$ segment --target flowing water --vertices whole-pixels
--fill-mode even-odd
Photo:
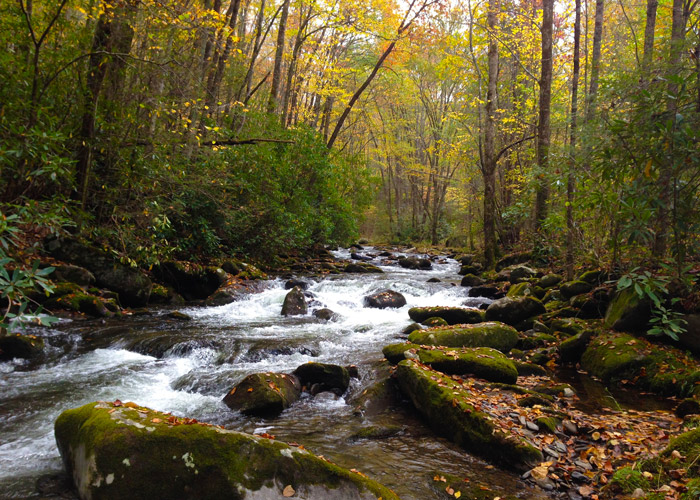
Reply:
[[[452,474],[499,488],[502,492],[533,499],[542,497],[512,475],[493,468],[429,431],[408,404],[400,402],[370,411],[358,411],[353,400],[377,380],[383,346],[401,339],[400,331],[411,323],[406,312],[411,306],[458,306],[468,301],[466,289],[457,285],[458,262],[443,258],[429,271],[405,270],[386,260],[373,261],[385,270],[385,275],[343,275],[314,280],[308,291],[313,295],[311,310],[327,306],[339,316],[330,323],[311,316],[282,318],[280,311],[286,292],[283,280],[271,281],[265,291],[225,306],[180,309],[194,319],[187,322],[168,318],[165,311],[154,311],[152,315],[100,321],[65,321],[55,328],[34,331],[46,339],[47,357],[40,364],[0,363],[0,498],[25,498],[35,496],[37,478],[60,471],[62,466],[53,435],[53,422],[63,410],[97,400],[134,401],[141,405],[247,432],[267,432],[286,442],[296,442],[342,466],[356,468],[393,489],[403,499],[425,500],[442,497],[431,487],[434,474]],[[359,375],[343,398],[336,399],[328,394],[304,397],[276,419],[247,418],[227,408],[221,401],[224,394],[247,374],[266,371],[289,372],[308,361],[358,366]],[[408,305],[399,309],[364,309],[363,297],[385,287],[404,294]],[[369,425],[399,428],[399,432],[384,439],[354,439],[352,434]],[[337,257],[348,258],[350,253],[339,250]],[[427,283],[433,277],[441,279],[439,283]]]

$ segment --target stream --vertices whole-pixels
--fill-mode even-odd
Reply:
[[[546,498],[544,494],[520,481],[517,476],[494,468],[434,434],[420,420],[408,403],[399,403],[371,412],[358,411],[352,401],[377,380],[384,345],[400,341],[401,331],[411,322],[406,311],[415,306],[459,306],[468,301],[467,288],[459,287],[458,262],[445,258],[434,261],[432,271],[405,270],[393,262],[377,259],[371,262],[386,271],[383,275],[338,275],[312,280],[308,291],[314,296],[308,316],[283,317],[280,313],[285,294],[284,280],[271,280],[264,291],[220,307],[186,307],[179,310],[192,317],[191,322],[169,318],[166,310],[153,310],[151,315],[123,317],[109,320],[63,321],[53,328],[32,331],[45,339],[47,356],[40,364],[0,363],[0,498],[39,498],[36,483],[41,476],[60,473],[62,465],[53,434],[53,422],[62,411],[96,400],[134,401],[141,405],[246,432],[268,433],[283,441],[296,442],[342,466],[357,469],[394,490],[404,500],[426,500],[446,497],[432,486],[435,474],[452,474],[498,488],[499,493],[530,499]],[[288,372],[309,361],[358,366],[358,373],[344,397],[336,399],[326,392],[314,397],[307,395],[275,419],[247,418],[223,405],[222,396],[248,374],[267,371]],[[407,305],[399,309],[371,309],[363,307],[363,297],[384,288],[396,290],[406,297]],[[356,439],[352,437],[360,429],[371,426],[400,428],[399,432],[383,439]],[[329,323],[313,317],[312,310],[327,306],[339,316]],[[334,252],[337,258],[349,258],[348,250]],[[429,278],[438,278],[441,282],[427,283]]]

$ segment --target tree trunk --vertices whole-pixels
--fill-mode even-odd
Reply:
[[[497,12],[499,8],[499,0],[490,0],[487,17],[489,35],[488,56],[488,78],[485,111],[482,173],[484,181],[484,251],[485,267],[490,270],[495,265],[496,249],[495,216],[496,211],[495,190],[495,174],[497,163],[495,148],[495,115],[497,107],[497,86],[499,57],[497,40],[495,34],[497,19]]]
[[[576,0],[575,5],[574,43],[573,68],[571,98],[571,112],[570,149],[569,170],[567,184],[567,204],[566,209],[567,231],[566,265],[567,281],[573,280],[574,262],[574,223],[573,206],[575,187],[576,152],[577,132],[578,98],[578,87],[580,71],[580,51],[581,19],[581,0]]]
[[[285,39],[290,0],[284,0],[280,20],[278,32],[273,71],[271,89],[267,109],[268,113],[274,113],[279,106],[279,90],[282,77],[282,61],[284,54]]]
[[[539,170],[536,196],[535,219],[535,229],[540,231],[547,214],[547,202],[549,195],[549,188],[546,176],[549,166],[549,151],[551,130],[550,126],[551,104],[552,64],[553,10],[554,0],[543,0],[543,16],[541,54],[541,72],[539,98],[539,118],[537,128],[537,144],[536,159]]]
[[[604,0],[596,0],[595,23],[593,45],[593,50],[591,64],[590,84],[589,89],[587,102],[586,123],[590,122],[595,116],[596,101],[599,81],[599,75],[602,45],[603,27],[604,5]]]
[[[646,19],[644,41],[643,64],[642,63],[643,78],[646,77],[646,72],[649,71],[651,65],[653,54],[653,49],[655,34],[655,28],[658,0],[647,0]]]

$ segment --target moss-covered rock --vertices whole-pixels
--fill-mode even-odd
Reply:
[[[486,281],[484,279],[474,274],[468,274],[464,276],[459,284],[464,287],[471,287],[483,285]]]
[[[504,296],[504,294],[501,289],[495,286],[487,285],[480,286],[475,286],[470,289],[468,293],[468,297],[483,297],[492,299]]]
[[[650,303],[646,300],[642,300],[632,288],[628,288],[615,293],[607,308],[604,323],[606,327],[620,331],[637,332],[646,330],[651,316],[651,308]]]
[[[540,450],[515,435],[507,435],[497,430],[489,416],[477,410],[469,401],[468,391],[449,377],[408,360],[400,362],[395,373],[400,387],[411,400],[416,408],[426,419],[434,430],[468,450],[495,462],[520,470],[527,470],[543,460]]]
[[[523,252],[519,253],[515,253],[507,255],[502,258],[497,262],[495,267],[496,271],[500,271],[505,268],[511,266],[518,264],[522,264],[530,261],[532,257],[531,253],[527,252]]]
[[[511,269],[509,281],[515,284],[535,278],[538,272],[528,266],[520,265]]]
[[[422,320],[422,324],[428,327],[449,326],[449,323],[444,319],[440,317],[436,317],[434,316],[427,319],[423,321]]]
[[[556,337],[550,334],[544,333],[539,333],[527,334],[527,332],[520,337],[516,346],[519,350],[526,351],[549,345],[557,341]]]
[[[31,359],[37,357],[43,352],[44,344],[43,339],[32,335],[8,334],[0,337],[0,361],[8,361],[16,358],[21,359]]]
[[[57,297],[53,297],[44,304],[49,309],[60,309],[74,311],[94,317],[110,317],[115,314],[108,309],[105,303],[101,298],[90,295],[83,292],[71,293]]]
[[[593,335],[591,331],[584,331],[567,339],[560,343],[559,348],[559,357],[561,362],[565,364],[574,364],[579,362],[588,345]]]
[[[410,308],[408,312],[410,318],[414,321],[420,323],[431,317],[438,317],[443,319],[450,325],[479,323],[484,321],[484,312],[480,310],[471,308],[449,307],[444,307],[439,306],[435,307],[420,307]]]
[[[571,336],[579,334],[588,329],[592,329],[592,325],[589,322],[575,318],[554,318],[548,323],[553,332],[563,333],[568,336]]]
[[[527,376],[531,375],[542,376],[547,376],[547,370],[542,366],[532,363],[520,361],[513,361],[516,368],[519,376]],[[513,352],[512,350],[511,355],[512,357]]]
[[[267,373],[250,374],[228,392],[223,401],[229,408],[240,411],[245,414],[265,417],[276,416],[298,399],[301,393],[301,384],[298,378],[289,374]]]
[[[298,367],[293,373],[301,380],[302,385],[311,388],[316,385],[315,392],[328,391],[332,391],[341,395],[348,389],[350,376],[348,370],[344,367],[338,365],[312,362],[308,362]]]
[[[536,284],[543,289],[547,289],[555,286],[563,281],[563,277],[557,274],[550,273],[546,275],[539,279]]]
[[[603,494],[605,498],[618,498],[623,496],[632,494],[636,489],[648,490],[650,487],[649,483],[640,470],[632,467],[623,467],[615,472],[603,490]]]
[[[536,298],[529,296],[526,296],[517,298],[505,297],[492,302],[486,310],[485,317],[487,321],[499,321],[513,326],[517,325],[525,320],[546,312],[544,305]]]
[[[82,286],[90,286],[97,281],[93,273],[83,267],[74,265],[56,265],[51,278],[57,281],[70,282]]]
[[[603,283],[607,280],[609,276],[607,272],[603,270],[598,269],[594,270],[589,270],[582,273],[577,279],[578,281],[582,281],[590,284],[595,286],[599,285]]]
[[[347,264],[343,270],[343,272],[347,273],[370,274],[372,273],[377,274],[381,274],[385,272],[380,268],[371,264],[365,263],[355,262]]]
[[[308,305],[305,298],[303,290],[300,287],[296,286],[290,290],[285,297],[282,308],[281,313],[283,316],[304,315],[308,313]]]
[[[507,297],[515,298],[524,296],[533,295],[533,292],[531,288],[532,285],[528,282],[522,282],[510,286],[506,294]]]
[[[364,297],[363,302],[365,307],[384,309],[385,308],[399,308],[406,305],[406,298],[400,293],[389,289],[385,289]]]
[[[593,288],[592,285],[583,281],[569,281],[571,282],[564,283],[559,286],[560,291],[567,299],[572,297],[578,295],[590,292]]]
[[[490,347],[506,353],[514,347],[518,340],[518,334],[514,328],[499,322],[486,322],[476,324],[455,326],[448,328],[432,328],[411,333],[408,338],[410,342],[423,345],[436,345],[450,347]]]
[[[283,491],[295,492],[298,497],[321,500],[370,499],[399,499],[394,493],[372,480],[327,462],[300,448],[296,448],[277,441],[224,429],[184,418],[179,418],[132,404],[97,402],[63,412],[55,423],[56,440],[67,471],[72,478],[82,499],[106,500],[130,498],[135,500],[184,499],[208,499],[283,498]]]
[[[396,364],[408,358],[416,359],[425,364],[445,374],[458,375],[472,375],[489,381],[510,384],[516,383],[518,374],[515,364],[500,351],[490,348],[439,348],[427,349],[415,344],[395,344],[384,347],[383,353],[389,362]],[[405,356],[408,351],[410,356]]]
[[[160,264],[153,268],[153,273],[157,279],[175,289],[175,291],[188,300],[198,300],[205,299],[215,292],[227,279],[227,273],[221,268],[214,266],[205,266],[189,262],[169,261]]]
[[[412,323],[406,327],[400,332],[404,335],[408,335],[411,333],[422,329],[421,325],[417,323]]]

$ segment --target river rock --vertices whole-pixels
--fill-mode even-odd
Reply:
[[[140,270],[121,264],[105,251],[74,238],[57,238],[53,237],[46,239],[45,248],[48,253],[55,258],[78,265],[87,269],[95,276],[97,286],[117,292],[122,305],[129,307],[141,307],[147,305],[153,284],[149,278]]]
[[[248,375],[224,397],[223,401],[229,408],[240,411],[245,414],[249,415],[269,417],[276,416],[298,399],[301,393],[301,384],[298,378],[293,375],[273,373],[259,373]]]
[[[544,289],[550,288],[555,286],[564,280],[561,275],[551,273],[544,276],[538,280],[536,285]]]
[[[396,372],[397,381],[401,389],[411,400],[416,409],[423,415],[434,430],[468,450],[492,461],[520,471],[527,470],[543,461],[543,455],[539,450],[515,435],[507,435],[497,430],[490,417],[469,403],[469,391],[447,376],[411,361],[407,360],[399,363]]]
[[[341,396],[348,389],[350,376],[347,369],[338,365],[312,362],[308,362],[298,367],[293,373],[300,379],[303,386],[310,388],[315,385],[318,392],[327,391],[331,391]]]
[[[404,258],[400,258],[398,261],[399,266],[409,269],[419,270],[427,270],[432,269],[432,263],[428,259],[415,257],[406,257]]]
[[[486,282],[482,278],[473,274],[468,274],[464,276],[459,284],[464,287],[471,287],[483,285]]]
[[[308,289],[310,285],[310,283],[301,279],[293,278],[286,282],[284,287],[286,290],[290,290],[294,288],[294,287],[298,287],[304,291]]]
[[[416,355],[415,359],[443,373],[451,375],[472,375],[493,382],[515,384],[519,373],[514,363],[498,350],[487,348],[449,348],[425,349],[416,344],[403,343],[385,346],[382,352],[390,363],[395,364],[406,359],[405,353],[410,350]]]
[[[0,361],[9,361],[16,358],[21,359],[30,359],[38,357],[43,351],[44,345],[44,341],[40,338],[31,335],[11,334],[11,333],[4,336],[0,336]]]
[[[363,298],[365,307],[377,308],[381,309],[388,308],[399,308],[406,305],[406,298],[400,293],[389,289],[385,289]]]
[[[593,335],[592,331],[584,331],[561,342],[558,348],[559,352],[560,362],[565,363],[574,364],[579,362],[588,345]]]
[[[246,434],[151,410],[132,403],[116,403],[95,402],[63,412],[55,423],[56,440],[65,466],[83,500],[124,499],[151,500],[223,498],[240,499],[276,499],[289,496],[317,500],[374,500],[381,497],[387,500],[398,500],[397,496],[385,487],[359,474],[348,471],[321,459],[301,448],[293,447],[265,437]]]
[[[499,294],[501,296],[505,295],[498,287],[486,285],[481,286],[474,286],[469,290],[468,295],[470,297],[483,297],[493,299],[498,298]]]
[[[593,288],[592,285],[583,281],[571,281],[562,284],[558,287],[563,296],[568,299],[574,296],[590,292]]]
[[[351,259],[355,260],[366,261],[371,261],[372,259],[372,257],[355,253],[353,253],[355,252],[351,253]]]
[[[434,328],[412,332],[407,339],[411,342],[422,345],[434,345],[452,347],[490,347],[506,353],[515,346],[518,340],[518,332],[512,327],[499,322],[485,322],[476,324],[467,324],[443,328]]]
[[[91,286],[97,281],[93,273],[83,267],[74,265],[57,265],[55,268],[51,278],[55,281],[71,282],[81,286]]]
[[[380,274],[385,272],[380,268],[371,264],[358,262],[354,263],[347,264],[343,270],[346,273],[360,273],[364,274],[373,273]]]
[[[537,276],[537,272],[533,269],[527,266],[520,265],[513,268],[510,273],[510,283],[516,284],[528,280]]]
[[[440,317],[432,316],[421,322],[424,326],[429,327],[445,326],[449,326],[448,322],[444,319]]]
[[[438,317],[443,319],[450,325],[479,323],[484,321],[484,312],[477,309],[470,308],[450,307],[437,306],[435,307],[420,307],[410,308],[408,312],[410,318],[415,322],[422,323],[429,318],[434,317]]]
[[[187,300],[196,300],[205,299],[214,293],[227,279],[227,274],[223,269],[213,266],[204,266],[188,262],[168,261],[153,267],[153,272],[157,279],[172,287]]]
[[[528,252],[523,252],[521,253],[516,253],[505,256],[497,262],[495,267],[496,271],[500,271],[507,267],[519,264],[523,264],[531,260],[532,255]]]
[[[604,322],[605,326],[620,331],[637,332],[646,330],[651,316],[651,306],[650,301],[639,297],[633,288],[628,288],[615,293],[606,311]]]
[[[308,306],[303,291],[300,287],[294,286],[286,296],[284,300],[281,313],[283,316],[304,315],[308,313]]]
[[[338,319],[338,315],[330,309],[326,308],[322,308],[314,311],[313,314],[314,317],[327,321],[334,321]]]
[[[497,300],[490,304],[485,314],[486,321],[499,321],[511,325],[516,325],[529,318],[546,312],[544,305],[536,298],[529,296],[516,298],[506,297]]]

